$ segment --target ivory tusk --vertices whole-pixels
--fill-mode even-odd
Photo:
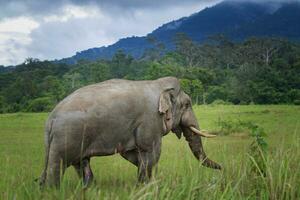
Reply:
[[[189,127],[191,130],[191,131],[198,135],[209,138],[216,137],[216,135],[214,135],[202,132],[195,128],[191,126]]]

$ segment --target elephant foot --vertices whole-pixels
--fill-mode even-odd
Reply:
[[[90,160],[89,158],[87,159],[83,159],[81,163],[76,163],[78,164],[73,165],[79,177],[82,178],[84,188],[90,185],[93,181],[93,173],[90,166]]]
[[[88,187],[93,181],[93,177],[94,178],[92,170],[91,171],[89,160],[84,160],[83,163],[83,183],[84,187]]]
[[[138,171],[138,182],[141,183],[145,184],[146,182],[146,184],[150,182],[152,175],[152,167],[150,166],[139,166]]]
[[[85,187],[89,186],[93,181],[94,177],[92,172],[90,168],[84,170],[84,174],[83,183]]]

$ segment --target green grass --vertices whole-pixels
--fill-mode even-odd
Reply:
[[[0,115],[0,199],[144,199],[300,199],[300,107],[294,106],[198,106],[194,108],[201,127],[208,130],[219,132],[218,122],[224,120],[231,120],[250,121],[257,124],[265,130],[268,135],[267,140],[269,147],[265,157],[266,171],[266,177],[251,171],[251,166],[255,165],[249,152],[249,146],[253,140],[245,133],[219,137],[212,139],[204,139],[204,148],[209,157],[222,165],[224,169],[220,171],[212,170],[201,166],[193,156],[184,139],[179,140],[171,133],[163,138],[162,154],[152,181],[145,185],[137,185],[136,178],[136,168],[118,155],[93,158],[91,163],[95,175],[96,183],[86,190],[82,189],[78,178],[73,168],[69,168],[65,175],[60,189],[45,189],[41,191],[34,181],[41,173],[44,161],[44,145],[43,141],[44,133],[44,124],[48,114],[44,113],[36,114],[28,113],[6,114]]]

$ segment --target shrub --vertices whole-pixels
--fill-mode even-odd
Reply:
[[[219,99],[215,100],[210,104],[215,105],[233,105],[231,104],[233,103],[229,102]]]
[[[207,103],[211,103],[215,100],[221,99],[223,100],[227,99],[227,92],[225,88],[221,86],[212,86],[208,88],[207,95]]]
[[[268,145],[265,138],[267,135],[263,128],[250,121],[229,121],[231,120],[223,121],[219,120],[218,124],[221,128],[220,132],[224,134],[225,135],[229,135],[229,134],[238,132],[243,131],[247,132],[249,136],[253,138],[253,140],[249,147],[250,167],[251,165],[250,171],[259,176],[265,177],[266,175],[266,157],[268,146]]]
[[[298,89],[292,89],[287,93],[288,99],[289,97],[290,102],[296,105],[300,105],[300,90]]]
[[[40,97],[35,99],[30,102],[26,110],[30,112],[50,112],[54,105],[54,102],[52,98],[50,97]]]
[[[258,176],[263,177],[267,176],[266,175],[266,157],[267,153],[268,145],[265,138],[267,136],[263,128],[258,126],[258,125],[251,123],[250,124],[246,124],[246,127],[250,130],[250,134],[249,135],[254,139],[250,146],[249,151],[250,149],[249,154],[251,162],[250,167],[251,165],[251,171]]]
[[[294,105],[300,105],[300,100],[294,100],[293,104],[294,102]]]
[[[2,96],[0,96],[0,113],[3,113],[4,112],[5,102],[4,97]]]
[[[220,128],[220,130],[218,132],[222,135],[230,135],[230,134],[239,132],[243,131],[243,128],[240,123],[241,123],[240,121],[226,120],[219,120],[217,123],[217,124]]]

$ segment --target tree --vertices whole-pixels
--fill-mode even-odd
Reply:
[[[5,108],[6,104],[5,99],[3,96],[0,96],[0,113],[4,113],[6,111]]]
[[[81,75],[79,73],[75,72],[71,73],[69,73],[65,75],[64,74],[64,79],[70,84],[67,84],[70,89],[71,87],[71,90],[73,90],[78,87],[79,83],[78,85],[78,80],[80,79]]]
[[[216,100],[220,100],[227,101],[227,93],[224,87],[220,86],[211,86],[208,88],[207,97],[207,103],[211,103],[215,101]]]
[[[197,104],[199,104],[199,99],[202,95],[203,97],[203,86],[201,82],[202,81],[196,80],[198,79],[193,80],[185,79],[180,79],[180,83],[183,90],[188,94],[189,94],[192,99],[193,102]]]
[[[206,55],[202,56],[201,59],[205,59],[205,56],[208,56],[210,52],[214,51],[215,56],[213,65],[219,66],[221,68],[226,69],[235,68],[236,66],[236,62],[238,59],[238,55],[237,46],[239,45],[231,41],[225,36],[222,34],[216,34],[218,35],[213,35],[209,37],[208,38],[207,43],[211,45],[202,45],[201,47],[201,51],[206,52]]]
[[[144,79],[149,80],[151,80],[167,76],[175,76],[180,69],[176,66],[168,65],[163,65],[159,63],[155,62],[151,62],[145,73]]]
[[[27,107],[26,111],[33,112],[49,112],[54,107],[54,103],[52,98],[50,97],[40,97],[42,98],[37,98],[31,101]]]
[[[277,39],[271,38],[251,38],[246,41],[242,44],[239,52],[241,53],[240,56],[244,60],[248,60],[254,62],[254,64],[263,64],[267,66],[268,66],[275,55],[283,46],[283,41]]]
[[[36,58],[26,58],[24,62],[25,65],[28,65],[40,62],[40,60]]]
[[[42,84],[41,84],[42,96],[53,97],[54,101],[57,102],[65,95],[65,90],[64,92],[63,86],[60,81],[59,81],[57,77],[53,76],[46,76],[44,80]]]
[[[191,88],[192,98],[196,104],[199,104],[199,98],[202,97],[202,103],[205,104],[205,101],[203,97],[204,91],[203,85],[202,85],[201,81],[197,80],[199,79],[193,79],[195,80],[191,80]]]
[[[143,61],[144,60],[158,61],[164,53],[165,51],[165,45],[161,42],[160,42],[152,35],[148,35],[146,39],[151,45],[152,47],[145,50],[144,55],[142,57]]]
[[[113,77],[118,78],[123,78],[126,74],[126,70],[128,66],[132,63],[133,59],[133,57],[129,55],[126,55],[122,50],[118,50],[114,56],[113,57],[111,62],[111,66]]]
[[[97,63],[92,63],[90,66],[90,82],[92,83],[96,83],[101,82],[110,78],[110,70],[107,64],[99,62],[95,62]]]
[[[215,100],[230,101],[236,104],[244,104],[255,103],[259,104],[280,103],[300,104],[300,45],[296,43],[272,38],[254,38],[239,42],[233,42],[221,35],[210,37],[208,41],[200,45],[194,42],[186,34],[177,34],[176,39],[176,50],[171,52],[164,52],[164,48],[159,46],[160,42],[152,37],[148,38],[155,51],[152,59],[134,59],[122,51],[118,51],[111,60],[81,61],[74,65],[61,64],[56,62],[42,61],[31,58],[19,65],[0,69],[0,112],[13,112],[35,110],[46,110],[38,106],[49,104],[49,98],[54,104],[79,87],[117,77],[135,80],[154,79],[166,76],[175,76],[181,80],[182,87],[190,96],[194,103],[210,103]],[[29,109],[29,105],[37,108]]]
[[[185,62],[184,64],[188,67],[190,67],[197,66],[199,62],[198,57],[199,49],[197,45],[193,42],[191,38],[190,38],[184,33],[177,33],[175,37],[175,41],[176,49],[177,52],[182,55]]]

